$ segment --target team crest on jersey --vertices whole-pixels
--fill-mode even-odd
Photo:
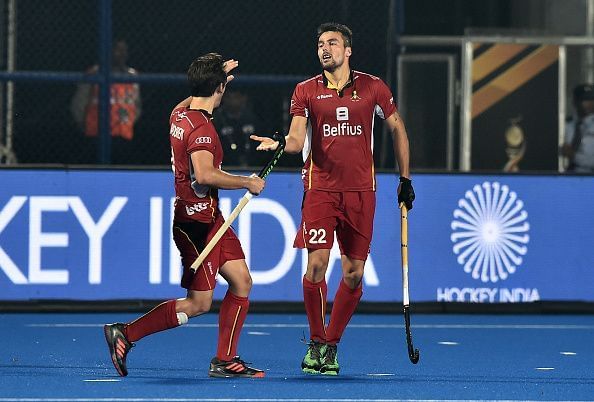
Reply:
[[[353,90],[351,97],[351,101],[358,101],[362,99],[358,96],[358,95],[356,90]]]

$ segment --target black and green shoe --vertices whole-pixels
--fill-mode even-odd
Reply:
[[[321,360],[321,366],[319,372],[324,375],[338,375],[340,367],[337,358],[337,345],[333,345],[327,344],[323,356]]]
[[[316,374],[320,373],[321,363],[326,347],[327,346],[323,343],[312,340],[308,344],[308,349],[306,354],[301,364],[302,370],[305,373],[312,374]]]

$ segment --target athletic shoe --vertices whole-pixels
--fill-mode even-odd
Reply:
[[[339,371],[339,366],[337,358],[337,345],[332,345],[328,344],[326,347],[325,352],[322,359],[322,364],[320,369],[320,373],[326,375],[338,375]]]
[[[126,358],[128,353],[134,345],[133,343],[129,342],[124,334],[124,323],[115,323],[104,325],[104,332],[113,364],[120,376],[127,376],[128,373],[126,365]]]
[[[257,378],[265,377],[265,372],[261,370],[247,366],[247,363],[241,360],[239,356],[235,356],[232,360],[228,361],[219,360],[216,356],[211,360],[209,372],[209,377],[226,378],[236,377]]]
[[[326,348],[326,344],[312,340],[308,344],[308,349],[304,358],[301,364],[302,370],[305,373],[311,374],[315,374],[319,373],[322,363],[322,356],[324,355]]]

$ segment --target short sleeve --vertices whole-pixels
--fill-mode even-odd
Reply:
[[[388,87],[381,79],[377,79],[376,84],[376,101],[375,112],[380,118],[385,119],[389,117],[396,112],[396,107],[392,93]]]
[[[211,124],[206,124],[198,127],[190,133],[188,137],[187,152],[189,154],[199,150],[206,150],[210,152],[214,155],[215,154],[217,133],[213,125]]]
[[[292,96],[291,100],[290,113],[291,115],[296,116],[308,117],[307,101],[305,94],[304,85],[298,84],[295,89]]]
[[[171,112],[169,120],[169,123],[170,127],[173,122],[173,118],[175,114],[176,116],[177,109],[175,109]]]

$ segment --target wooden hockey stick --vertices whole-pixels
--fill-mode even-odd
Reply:
[[[211,239],[191,266],[190,269],[195,272],[197,269],[203,262],[214,247],[242,210],[252,198],[253,194],[247,191],[241,199],[228,218]],[[270,162],[259,172],[258,177],[264,179],[272,170],[277,163],[284,151],[285,143],[285,136],[275,133],[273,137],[279,144]]]

